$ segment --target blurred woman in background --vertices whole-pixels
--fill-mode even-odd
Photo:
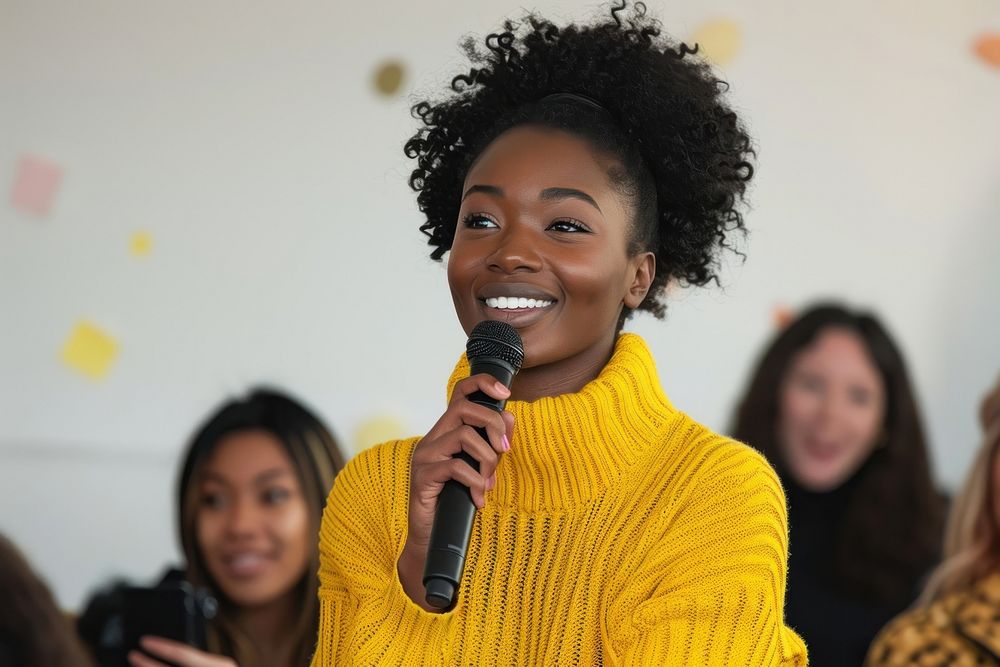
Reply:
[[[861,665],[872,638],[886,622],[914,600],[925,575],[938,559],[945,502],[933,485],[924,432],[903,356],[876,317],[829,304],[812,307],[783,330],[765,351],[740,402],[732,435],[760,450],[775,467],[787,491],[789,507],[790,554],[786,613],[788,624],[801,634],[809,649],[810,665]]]
[[[34,572],[25,558],[11,541],[0,534],[0,667],[44,666],[49,667],[87,667],[91,664],[84,649],[77,640],[69,620],[58,608],[49,589]]]
[[[897,618],[879,634],[872,646],[867,663],[870,667],[901,667],[915,664],[948,666],[975,665],[1000,665],[1000,558],[1000,458],[996,455],[1000,444],[1000,378],[983,402],[980,417],[984,433],[982,445],[948,520],[944,560],[931,577],[915,609]]]
[[[212,414],[193,437],[182,466],[178,487],[179,534],[187,566],[181,577],[196,587],[211,590],[218,602],[218,613],[207,625],[207,652],[160,637],[144,637],[141,651],[131,651],[126,658],[133,667],[161,667],[167,663],[187,667],[301,667],[308,664],[314,647],[319,613],[317,597],[318,531],[328,489],[345,461],[331,432],[313,413],[291,398],[274,390],[256,389],[246,398],[229,402]]]

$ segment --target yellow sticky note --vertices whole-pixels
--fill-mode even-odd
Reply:
[[[355,451],[361,451],[377,444],[388,441],[402,438],[407,435],[402,420],[392,415],[377,415],[361,422],[355,431],[354,443]]]
[[[689,41],[699,44],[699,54],[718,65],[725,66],[734,60],[742,45],[742,32],[739,25],[734,21],[727,19],[715,19],[704,23],[696,30]]]
[[[85,321],[81,321],[75,326],[62,350],[62,361],[69,367],[95,380],[102,379],[117,356],[119,345],[115,339],[94,325]]]
[[[152,236],[147,232],[141,231],[133,234],[130,240],[129,248],[130,254],[134,257],[144,257],[150,254],[152,250],[153,244]]]

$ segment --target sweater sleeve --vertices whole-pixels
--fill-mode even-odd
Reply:
[[[703,665],[800,666],[807,665],[805,643],[785,625],[783,615],[788,543],[786,504],[783,492],[774,472],[759,454],[743,445],[715,436],[715,442],[703,446],[704,454],[673,473],[682,480],[671,486],[678,491],[664,501],[661,524],[644,539],[656,540],[642,563],[634,572],[619,601],[617,617],[623,620],[612,655],[614,665]]]
[[[406,660],[401,646],[430,646],[450,616],[427,613],[406,596],[398,577],[396,563],[405,538],[409,460],[415,440],[384,444],[359,454],[339,474],[328,498],[320,530],[319,606],[320,612],[318,637],[312,667],[352,664],[404,664]]]

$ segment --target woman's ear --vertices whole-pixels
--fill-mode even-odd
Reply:
[[[630,309],[636,309],[644,300],[655,276],[655,257],[654,252],[640,252],[630,259],[630,270],[629,274],[630,280],[624,299],[624,305]]]

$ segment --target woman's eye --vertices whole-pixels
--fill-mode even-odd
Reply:
[[[290,494],[287,489],[281,488],[273,488],[265,490],[262,494],[262,500],[267,504],[275,505],[279,504],[288,498]]]
[[[201,506],[212,509],[220,509],[224,504],[224,499],[222,493],[209,492],[202,494],[201,501]]]
[[[575,232],[590,232],[591,230],[584,224],[578,221],[570,219],[562,219],[552,222],[548,228],[548,229],[553,231],[574,233]]]
[[[496,227],[499,225],[491,218],[482,214],[470,214],[464,218],[463,222],[465,226],[471,229],[484,229]]]
[[[852,403],[858,406],[865,406],[869,404],[871,400],[871,394],[867,390],[861,389],[853,389],[849,392],[849,396]]]
[[[802,374],[797,377],[797,385],[804,390],[813,393],[817,393],[823,390],[823,381],[819,378],[815,376]]]

